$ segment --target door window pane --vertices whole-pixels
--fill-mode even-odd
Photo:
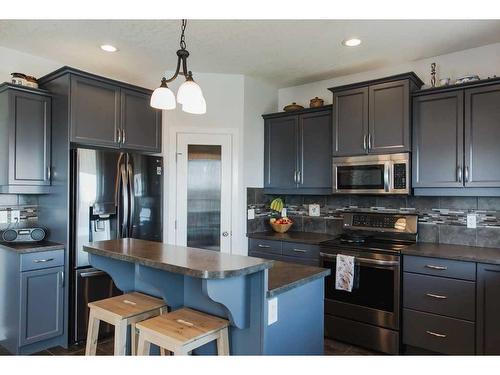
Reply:
[[[221,201],[221,145],[188,145],[188,166],[187,189],[187,246],[212,250],[220,251],[220,223]]]

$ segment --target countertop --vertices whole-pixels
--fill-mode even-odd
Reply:
[[[244,256],[226,254],[214,251],[172,245],[149,241],[128,238],[95,242],[84,246],[84,250],[92,254],[143,265],[167,271],[205,279],[220,279],[254,273],[272,267],[274,261]]]
[[[411,255],[458,260],[483,263],[500,264],[500,249],[494,248],[470,246],[446,244],[430,243],[421,242],[410,246],[402,250],[402,255]]]
[[[250,238],[268,240],[278,240],[317,245],[323,242],[331,240],[337,236],[326,234],[321,233],[301,232],[295,232],[291,231],[286,233],[266,232],[248,233],[246,237]]]
[[[50,241],[42,241],[38,242],[14,243],[10,243],[0,242],[0,248],[16,252],[21,254],[26,253],[30,253],[48,251],[53,250],[64,249],[64,244]]]
[[[268,288],[267,297],[272,297],[317,279],[327,276],[331,273],[330,269],[320,268],[321,267],[308,266],[292,263],[279,261],[275,261],[272,268],[268,272]]]

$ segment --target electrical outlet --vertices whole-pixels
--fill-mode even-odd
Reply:
[[[20,211],[18,210],[13,210],[11,211],[10,212],[10,222],[11,224],[15,224],[19,223],[20,219]]]
[[[248,209],[247,214],[248,220],[256,219],[255,218],[255,209]]]
[[[473,213],[471,214],[467,214],[467,228],[472,228],[472,229],[476,228],[477,224],[477,215]]]
[[[268,302],[268,325],[270,325],[278,321],[278,299],[276,296],[275,298],[269,299]]]
[[[6,210],[2,210],[1,212],[0,210],[0,224],[7,224],[8,222],[8,217],[7,212]]]

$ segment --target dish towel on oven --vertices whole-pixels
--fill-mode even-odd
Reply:
[[[336,273],[335,288],[338,290],[342,290],[346,291],[351,292],[353,288],[355,272],[355,257],[351,256],[341,255],[343,254],[337,254],[336,261]]]

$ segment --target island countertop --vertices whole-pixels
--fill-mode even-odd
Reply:
[[[312,266],[308,266],[289,262],[275,261],[272,268],[268,272],[268,289],[267,296],[272,297],[290,290],[317,279],[325,277],[331,273],[330,269],[328,269]]]
[[[84,250],[91,254],[107,257],[128,262],[141,264],[150,267],[204,279],[220,279],[250,274],[272,267],[274,261],[238,255],[226,254],[214,251],[166,244],[155,242],[128,238],[95,242],[84,246]]]

